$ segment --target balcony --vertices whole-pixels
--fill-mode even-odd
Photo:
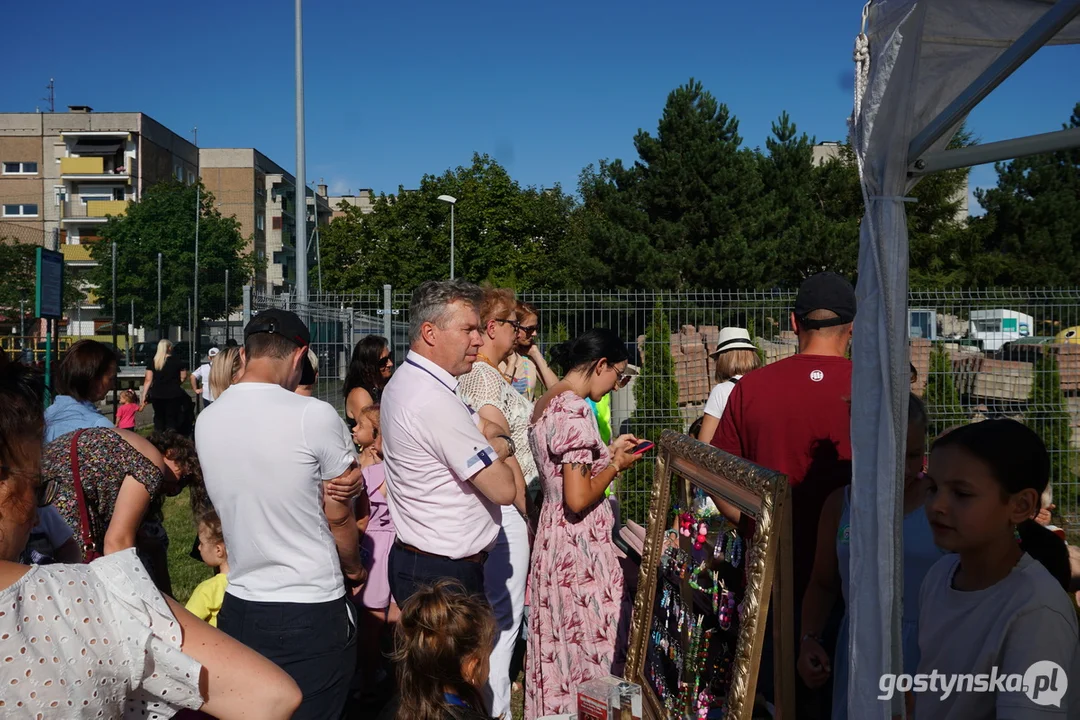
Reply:
[[[69,223],[73,222],[86,223],[107,222],[107,216],[125,215],[128,204],[127,200],[96,200],[85,202],[77,199],[63,202],[64,213],[61,222]]]
[[[132,159],[125,157],[124,162],[117,163],[114,157],[92,157],[67,157],[61,158],[61,179],[66,180],[105,180],[114,181],[119,180],[130,181]]]

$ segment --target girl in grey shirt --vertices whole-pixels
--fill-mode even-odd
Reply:
[[[936,441],[929,462],[930,485],[926,510],[937,546],[954,554],[941,559],[929,572],[921,588],[919,630],[920,664],[911,682],[917,720],[997,718],[1080,718],[1080,644],[1076,608],[1065,588],[1069,575],[1067,552],[1061,539],[1033,521],[1049,479],[1050,463],[1044,443],[1032,430],[1013,420],[989,420],[956,429]],[[897,679],[898,692],[910,689],[902,684]]]

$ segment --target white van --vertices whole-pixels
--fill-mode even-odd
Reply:
[[[977,343],[985,352],[996,352],[1007,342],[1031,336],[1034,323],[1030,315],[1006,309],[971,311],[969,319],[969,337]]]

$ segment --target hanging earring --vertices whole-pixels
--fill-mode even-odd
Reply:
[[[1019,525],[1014,525],[1013,530],[1013,536],[1015,540],[1018,544],[1022,544],[1022,539],[1020,535]]]

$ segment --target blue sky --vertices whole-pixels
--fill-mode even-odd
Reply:
[[[763,145],[773,119],[785,108],[801,129],[821,140],[842,140],[851,106],[851,57],[862,1],[682,2],[666,6],[629,0],[521,2],[407,3],[307,0],[304,19],[308,182],[325,181],[335,193],[415,187],[422,175],[469,163],[473,150],[493,154],[522,184],[575,189],[580,169],[602,158],[634,159],[632,137],[639,128],[654,131],[668,92],[693,76],[733,110],[747,145]],[[292,0],[189,0],[183,3],[141,2],[137,8],[90,11],[84,4],[15,2],[4,11],[7,29],[25,28],[24,39],[48,36],[44,45],[7,50],[0,111],[32,111],[41,106],[48,78],[56,78],[58,108],[84,103],[98,110],[143,111],[182,135],[197,125],[203,147],[256,147],[286,168],[295,168]],[[970,126],[984,141],[1058,129],[1080,97],[1080,47],[1044,49],[972,114]],[[995,172],[990,165],[973,171],[972,185],[993,184]]]

